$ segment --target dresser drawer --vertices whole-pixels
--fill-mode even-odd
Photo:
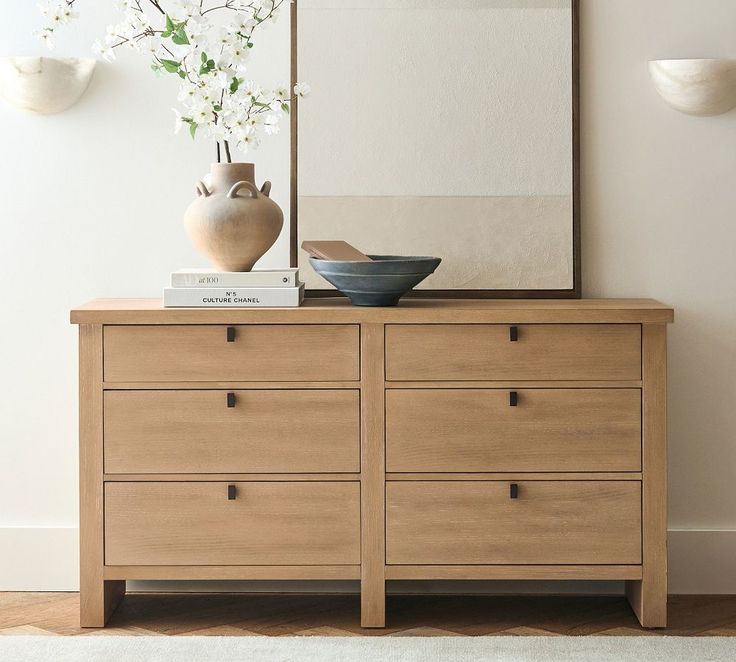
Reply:
[[[360,563],[360,489],[358,482],[245,482],[235,484],[236,499],[228,500],[228,483],[208,482],[153,483],[132,482],[105,484],[105,565],[351,565]]]
[[[510,483],[493,481],[451,481],[439,482],[406,481],[387,483],[387,563],[416,565],[533,564],[641,564],[641,487],[638,481],[527,481],[518,483],[518,498],[510,499]]]
[[[641,326],[633,324],[616,324],[522,325],[514,327],[518,332],[517,341],[512,341],[512,327],[505,325],[386,325],[386,379],[395,381],[530,380],[639,380],[641,376]]]
[[[517,406],[511,406],[512,391],[491,389],[389,389],[386,394],[387,469],[391,472],[604,472],[641,470],[641,392],[637,389],[523,389],[515,391]]]
[[[162,391],[142,390],[138,391],[106,391],[104,397],[104,454],[105,470],[107,474],[132,473],[335,473],[360,471],[360,406],[358,390],[314,390]]]
[[[355,325],[244,325],[232,327],[209,325],[185,326],[106,326],[104,330],[104,379],[109,382],[245,381],[351,381],[359,379],[359,327]]]

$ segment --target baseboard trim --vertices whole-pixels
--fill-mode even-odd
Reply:
[[[0,591],[78,591],[78,529],[74,527],[0,527]],[[736,553],[736,530],[714,530],[674,529],[669,531],[669,593],[674,594],[736,594],[736,575],[733,564]],[[547,581],[511,582],[507,581],[419,582],[398,581],[389,583],[388,593],[545,593],[620,594],[622,582],[591,582]],[[130,591],[184,591],[352,593],[358,591],[358,583],[348,581],[325,582],[129,582]]]
[[[0,527],[0,591],[77,591],[79,584],[79,532],[77,527]]]
[[[736,595],[736,575],[734,563],[736,556],[736,530],[715,530],[672,529],[668,533],[668,563],[669,593],[674,594],[692,595],[701,594],[711,594]]]

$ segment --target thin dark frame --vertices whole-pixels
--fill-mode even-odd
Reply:
[[[408,296],[416,298],[479,299],[578,299],[582,297],[581,197],[580,182],[580,47],[579,0],[572,0],[572,82],[573,186],[573,287],[569,289],[537,290],[497,290],[485,289],[463,290],[413,290]],[[291,121],[291,183],[290,206],[290,262],[292,267],[298,267],[298,99],[292,104]],[[291,3],[291,68],[292,90],[298,79],[298,16],[297,0]],[[310,298],[343,297],[337,290],[308,290],[305,295]]]

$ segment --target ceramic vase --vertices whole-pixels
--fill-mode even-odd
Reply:
[[[258,260],[274,245],[283,227],[283,213],[279,206],[269,198],[271,183],[267,181],[259,191],[255,184],[255,165],[246,163],[213,164],[207,183],[200,181],[197,185],[197,198],[188,208],[185,215],[185,224],[188,236],[197,250],[208,258],[216,270],[241,272],[250,271]]]

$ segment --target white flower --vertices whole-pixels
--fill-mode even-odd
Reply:
[[[245,82],[241,87],[241,89],[244,95],[251,97],[257,100],[261,95],[261,89],[254,81],[250,80]]]
[[[100,56],[107,61],[110,62],[114,61],[116,57],[113,49],[98,40],[93,46],[92,50],[96,54]]]
[[[50,29],[44,29],[37,34],[41,40],[46,46],[49,50],[53,50],[55,47],[53,40],[53,31]]]
[[[123,47],[143,53],[148,56],[157,75],[165,77],[180,76],[178,88],[179,108],[173,109],[177,134],[187,124],[199,126],[199,133],[221,142],[228,141],[232,147],[247,151],[258,146],[261,136],[278,134],[285,107],[293,96],[304,97],[310,93],[309,85],[301,83],[292,91],[286,86],[266,90],[252,80],[244,81],[244,72],[254,47],[250,36],[273,21],[278,7],[291,0],[160,0],[156,3],[138,0],[115,0],[118,21],[107,28],[106,34],[93,45],[94,52],[109,62],[115,59],[117,49]],[[76,18],[76,0],[42,0],[45,24],[37,34],[51,49],[58,29]],[[159,2],[165,14],[152,8]]]
[[[297,97],[302,98],[309,96],[311,92],[311,86],[308,84],[303,82],[301,83],[297,83],[294,87],[294,93]]]
[[[228,50],[230,65],[239,71],[243,71],[245,68],[245,63],[249,56],[249,49],[245,46],[237,44]]]
[[[184,121],[183,123],[183,118],[181,114],[177,109],[173,108],[172,110],[175,115],[175,134],[179,134],[183,127]]]
[[[237,147],[244,153],[248,153],[251,148],[257,148],[259,143],[256,137],[251,134],[249,134],[242,137],[237,143]]]
[[[276,115],[270,115],[266,117],[264,124],[264,129],[267,135],[275,135],[279,133],[280,129],[279,125],[280,117]]]

